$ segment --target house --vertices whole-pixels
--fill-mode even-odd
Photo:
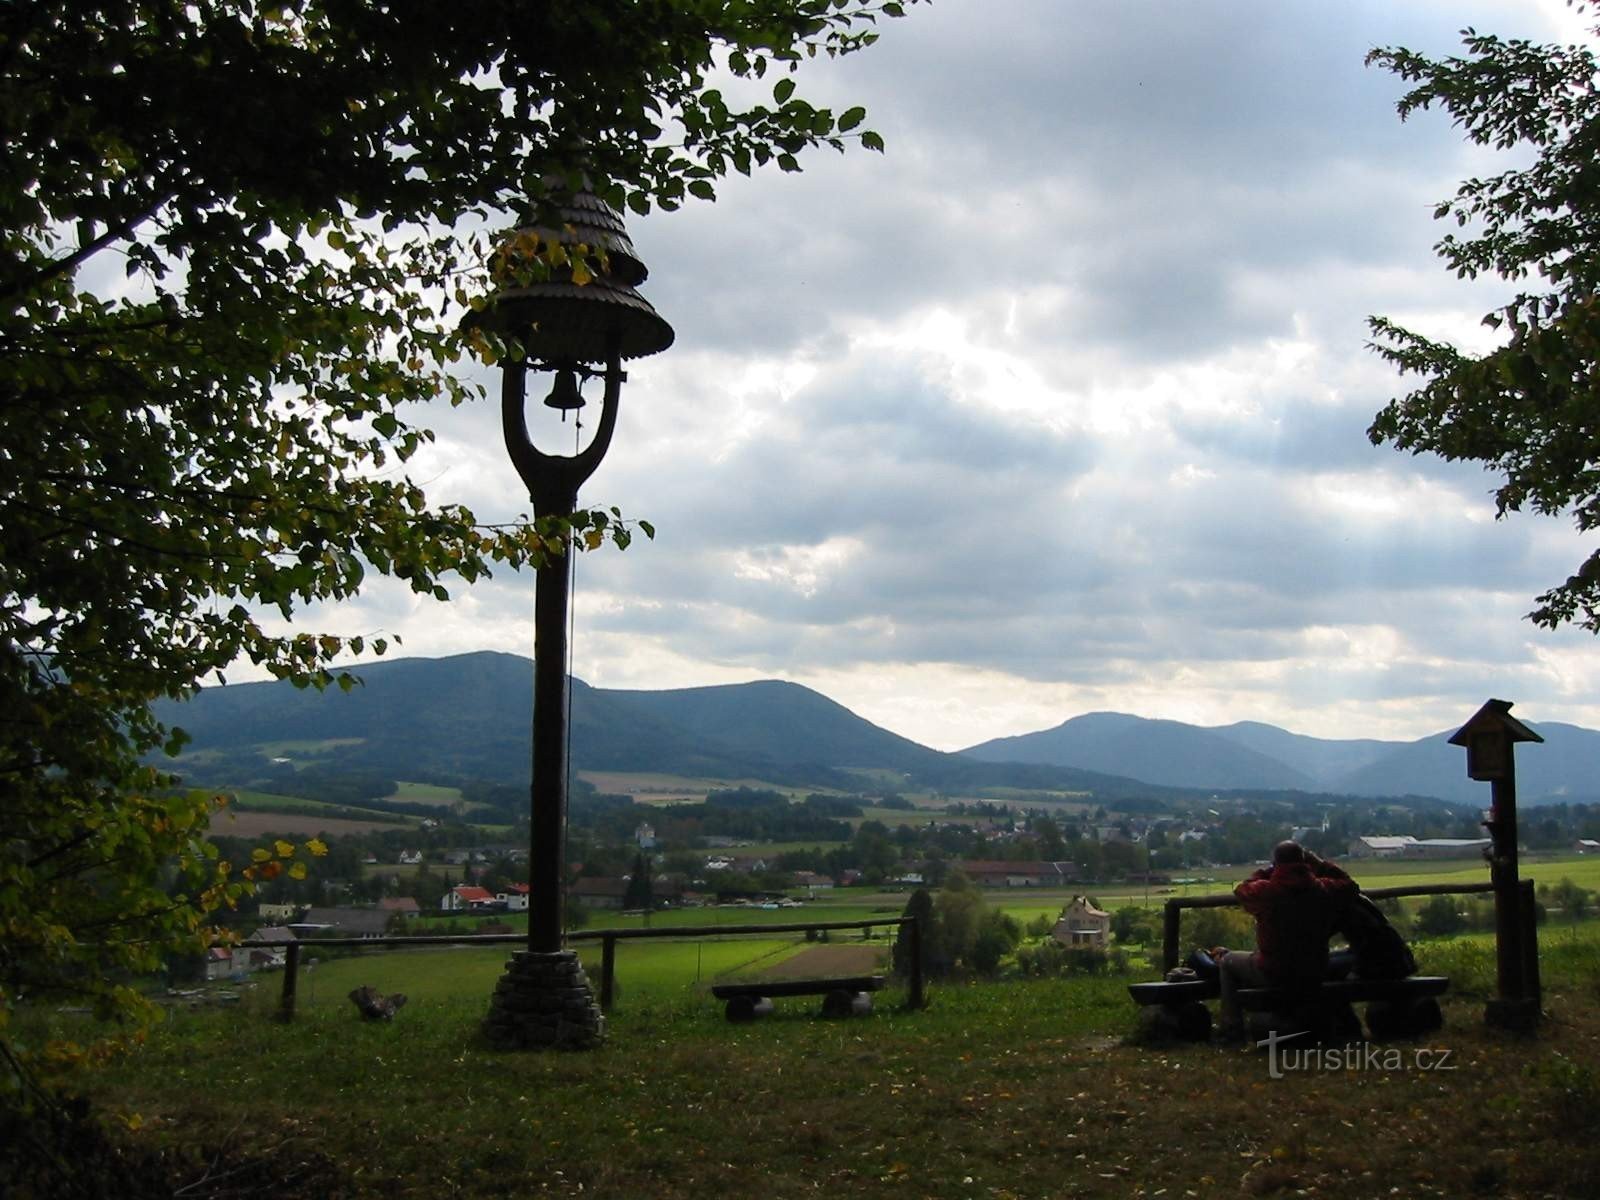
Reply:
[[[257,913],[263,920],[276,921],[286,921],[291,920],[298,914],[298,906],[294,904],[282,903],[276,904],[264,902],[257,905]]]
[[[641,850],[650,850],[656,847],[656,835],[653,826],[647,823],[641,823],[635,830],[635,840],[637,847]]]
[[[798,887],[803,887],[812,892],[820,890],[832,890],[835,885],[833,878],[820,873],[809,871],[797,871],[794,876],[794,884]]]
[[[387,931],[390,913],[380,908],[362,908],[346,906],[310,907],[299,921],[292,923],[288,928],[298,937],[374,938],[383,936]]]
[[[251,972],[261,970],[282,968],[286,961],[286,952],[280,947],[253,945],[243,945],[233,948],[233,970]]]
[[[233,974],[233,952],[229,947],[215,946],[208,948],[205,969],[205,978],[209,981],[228,978]]]
[[[391,916],[397,915],[406,919],[413,918],[420,915],[421,909],[415,898],[407,896],[381,898],[378,903],[378,908]]]
[[[286,960],[286,946],[296,940],[294,933],[285,926],[264,926],[249,935],[234,952],[234,966],[249,971],[284,967]]]
[[[419,850],[402,850],[398,857],[398,865],[420,865],[423,861],[423,853]]]
[[[1575,842],[1574,847],[1575,852],[1579,854],[1587,854],[1600,852],[1600,841],[1592,839],[1580,839]]]
[[[1069,862],[1026,861],[1017,862],[974,860],[952,862],[951,866],[962,871],[973,883],[981,887],[1044,887],[1061,886],[1076,879],[1078,872],[1077,864]]]
[[[496,900],[504,905],[507,911],[528,911],[529,905],[530,885],[520,883],[507,883],[506,890],[496,894]]]
[[[1067,947],[1105,948],[1109,941],[1111,917],[1109,913],[1099,909],[1082,896],[1074,896],[1071,902],[1064,908],[1052,930],[1051,936],[1058,943]]]
[[[446,892],[441,901],[440,908],[445,911],[459,911],[484,908],[494,902],[494,896],[482,887],[470,885],[458,885]]]
[[[591,908],[622,909],[629,882],[626,878],[583,877],[573,882],[568,892],[569,898]]]

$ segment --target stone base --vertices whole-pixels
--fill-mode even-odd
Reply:
[[[575,951],[542,952],[516,951],[508,962],[505,973],[498,982],[482,1027],[485,1037],[495,1049],[592,1049],[605,1039],[605,1021]]]

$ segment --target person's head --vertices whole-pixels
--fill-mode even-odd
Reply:
[[[1274,848],[1272,856],[1273,865],[1278,866],[1293,863],[1302,863],[1306,860],[1303,849],[1298,842],[1287,840],[1277,844]]]

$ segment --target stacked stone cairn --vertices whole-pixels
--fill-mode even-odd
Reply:
[[[585,973],[574,950],[550,952],[516,951],[508,962],[506,972],[498,982],[483,1027],[486,1038],[496,1049],[591,1049],[605,1039],[605,1021]]]

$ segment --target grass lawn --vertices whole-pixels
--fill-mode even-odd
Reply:
[[[347,994],[354,988],[367,983],[386,993],[405,992],[411,1010],[476,1000],[486,1004],[514,946],[488,947],[457,947],[371,951],[324,959],[302,975],[297,990],[297,1006],[311,1010],[348,1007]],[[615,975],[622,1004],[677,1000],[689,995],[698,984],[745,974],[778,962],[804,948],[805,942],[789,937],[709,939],[690,942],[668,940],[618,943]],[[269,975],[257,979],[258,1004],[264,1011],[276,1002],[281,976]],[[582,961],[598,988],[600,951],[599,943],[577,943]]]
[[[1534,1039],[1486,1031],[1481,1010],[1493,978],[1492,949],[1475,938],[1424,945],[1424,966],[1452,974],[1446,1028],[1423,1045],[1449,1070],[1422,1070],[1409,1042],[1350,1066],[1270,1076],[1266,1054],[1193,1045],[1157,1048],[1128,1043],[1135,1013],[1117,976],[934,986],[928,1010],[904,1011],[889,992],[871,1017],[824,1022],[809,1002],[781,1000],[775,1016],[745,1026],[725,1023],[715,1002],[690,986],[626,984],[605,1047],[585,1054],[488,1052],[475,1032],[496,963],[430,966],[421,953],[383,956],[419,969],[395,984],[419,997],[390,1025],[360,1023],[349,1003],[316,1001],[289,1027],[249,1011],[175,1013],[144,1047],[86,1080],[103,1106],[142,1119],[133,1139],[146,1146],[196,1143],[298,1163],[316,1182],[293,1194],[339,1197],[481,1197],[523,1195],[689,1198],[831,1196],[1003,1200],[1208,1196],[1592,1196],[1600,1152],[1600,937],[1543,939],[1548,1022]],[[325,963],[319,993],[345,967]]]

